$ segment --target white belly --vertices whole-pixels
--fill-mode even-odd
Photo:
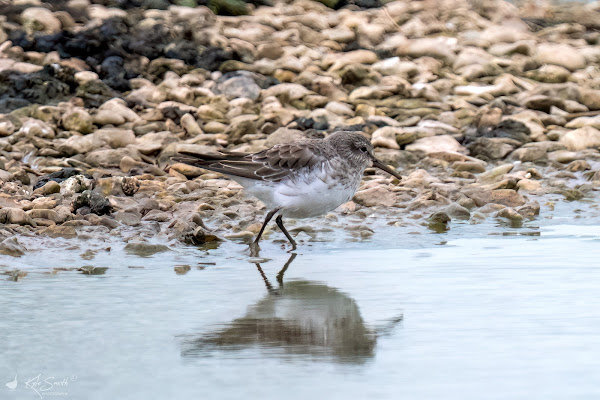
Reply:
[[[285,180],[277,183],[252,180],[244,178],[232,177],[246,188],[248,192],[263,202],[269,210],[280,208],[279,214],[285,217],[298,218],[307,218],[319,216],[335,209],[352,198],[360,183],[360,178],[351,182],[347,180],[343,182],[332,178],[322,169],[312,174]]]

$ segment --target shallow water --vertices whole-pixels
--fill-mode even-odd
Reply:
[[[479,225],[453,224],[446,234],[434,234],[398,227],[383,227],[367,242],[310,242],[300,247],[295,258],[277,243],[265,242],[260,255],[270,260],[249,259],[244,245],[230,242],[210,251],[187,247],[143,259],[126,253],[122,246],[107,239],[111,252],[99,252],[93,260],[83,260],[77,252],[64,250],[71,242],[16,258],[0,256],[0,272],[17,268],[29,273],[18,281],[0,280],[0,383],[11,382],[18,373],[16,390],[0,385],[0,399],[64,398],[69,399],[174,399],[305,398],[312,396],[333,398],[506,399],[587,399],[600,397],[600,295],[600,250],[600,218],[573,218],[575,205],[515,229],[493,221]],[[94,274],[60,269],[95,265]],[[290,261],[279,284],[277,274]]]

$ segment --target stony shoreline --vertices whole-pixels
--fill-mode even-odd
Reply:
[[[166,9],[112,8],[82,0],[57,2],[51,11],[34,0],[21,0],[3,9],[0,26],[0,254],[19,256],[26,250],[18,240],[18,235],[71,238],[104,235],[121,238],[143,254],[154,251],[146,239],[159,235],[169,243],[205,244],[225,239],[249,241],[259,229],[265,207],[243,193],[239,185],[209,171],[170,162],[170,157],[180,150],[207,152],[222,148],[253,152],[283,142],[308,137],[321,137],[336,130],[360,131],[371,138],[379,158],[400,170],[403,182],[369,171],[353,201],[311,225],[325,229],[344,229],[356,238],[369,238],[373,232],[360,218],[373,214],[383,215],[398,226],[423,225],[442,232],[452,218],[476,223],[486,218],[508,219],[516,224],[537,217],[548,196],[561,196],[566,201],[597,198],[600,176],[600,35],[593,21],[600,21],[599,3],[571,7],[568,15],[560,8],[518,8],[502,1],[395,1],[382,8],[362,9],[352,5],[335,11],[313,1],[303,0],[253,8],[248,16],[217,16],[207,7],[170,6]],[[292,232],[311,232],[305,223],[291,221]],[[553,23],[547,15],[560,15],[562,23]]]

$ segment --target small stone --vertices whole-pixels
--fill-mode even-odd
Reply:
[[[569,45],[565,44],[558,44],[542,43],[537,46],[535,57],[534,58],[540,65],[547,64],[551,64],[564,67],[572,71],[586,67],[587,63],[584,56],[576,49]]]
[[[28,7],[21,13],[21,22],[26,31],[33,33],[37,32],[56,33],[60,31],[62,27],[60,20],[54,16],[54,14],[48,9],[40,7]]]
[[[50,237],[56,238],[60,237],[69,239],[77,237],[77,232],[74,227],[70,226],[60,225],[55,225],[45,228],[42,233]]]
[[[35,226],[35,223],[29,215],[27,215],[25,211],[19,208],[14,208],[9,207],[0,209],[0,224],[8,224],[27,225],[31,225]]]
[[[453,203],[451,204],[445,208],[445,213],[451,217],[457,219],[464,220],[468,220],[470,217],[470,213],[468,209],[457,203]]]
[[[526,204],[520,207],[516,208],[516,210],[519,214],[523,216],[523,217],[532,218],[540,214],[540,205],[538,202],[534,201]]]
[[[121,115],[109,110],[99,110],[98,113],[93,116],[93,123],[100,126],[107,125],[113,125],[117,126],[125,123],[125,118]]]
[[[567,166],[567,170],[573,172],[578,172],[587,170],[591,170],[591,166],[590,165],[587,161],[583,160],[576,160],[572,162]]]
[[[56,211],[49,209],[33,209],[29,211],[27,211],[27,213],[31,218],[38,219],[46,219],[52,221],[56,223],[61,222],[61,220]]]
[[[39,194],[45,196],[56,193],[59,193],[61,188],[59,183],[58,183],[54,181],[49,181],[43,186],[35,190],[34,189],[34,194]]]
[[[591,110],[600,110],[600,90],[596,89],[590,89],[583,86],[580,90],[580,102],[586,106]]]
[[[84,191],[92,188],[93,184],[93,180],[90,179],[83,175],[76,175],[72,176],[60,183],[60,193],[66,196],[72,195],[76,193],[80,193]]]
[[[448,231],[448,224],[451,220],[450,216],[446,212],[442,211],[439,211],[432,214],[428,219],[428,228],[438,233],[443,233]]]
[[[191,270],[191,266],[187,265],[184,265],[180,266],[174,266],[174,270],[177,275],[184,275]]]
[[[261,91],[261,89],[250,76],[242,75],[240,76],[235,76],[218,85],[218,89],[229,99],[244,98],[255,100],[259,98]]]
[[[396,140],[396,136],[401,129],[399,128],[395,128],[390,126],[386,126],[378,129],[372,133],[371,143],[372,143],[374,147],[382,147],[392,149],[401,149]]]
[[[376,206],[380,206],[389,207],[395,204],[396,200],[396,195],[392,192],[384,187],[380,186],[367,189],[356,192],[353,199],[357,203],[369,207]]]
[[[560,143],[564,144],[569,150],[582,150],[588,148],[595,148],[600,147],[600,130],[594,128],[590,126],[585,126],[585,127],[568,132],[560,138]]]
[[[78,267],[78,271],[86,275],[104,275],[105,273],[108,269],[108,267],[87,266],[83,266],[79,268]]]
[[[26,248],[20,243],[16,237],[11,237],[3,240],[0,244],[0,254],[15,257],[19,257],[25,254]]]
[[[497,217],[506,218],[510,220],[515,222],[519,222],[523,220],[523,216],[520,214],[514,209],[510,207],[506,207],[499,211],[496,215]]]
[[[519,190],[531,192],[535,192],[540,190],[541,188],[541,183],[538,181],[533,180],[529,179],[522,179],[517,182],[517,187]]]
[[[61,121],[62,125],[66,130],[70,130],[78,132],[85,134],[92,132],[93,128],[93,123],[92,118],[87,111],[81,108],[74,108],[74,109],[67,111],[62,117]]]
[[[90,190],[84,190],[73,202],[72,207],[72,211],[75,212],[79,209],[83,207],[89,207],[92,213],[99,215],[109,214],[111,212],[112,208],[109,202],[106,198],[101,195]]]
[[[141,257],[149,257],[155,254],[163,252],[170,251],[169,247],[165,245],[140,242],[141,243],[128,243],[125,247],[125,252],[129,254],[134,255]]]
[[[452,168],[456,171],[465,171],[475,173],[482,173],[486,171],[485,164],[481,162],[463,161],[457,161],[452,164]]]
[[[442,135],[438,136],[426,137],[417,140],[411,144],[407,145],[405,149],[408,151],[420,151],[427,154],[439,152],[450,152],[467,153],[467,149],[465,148],[453,137],[449,135]]]

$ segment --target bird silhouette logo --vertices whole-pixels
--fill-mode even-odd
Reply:
[[[6,383],[6,387],[11,391],[14,391],[16,388],[18,383],[17,376],[18,378],[18,374],[16,374],[14,379],[13,381]]]

